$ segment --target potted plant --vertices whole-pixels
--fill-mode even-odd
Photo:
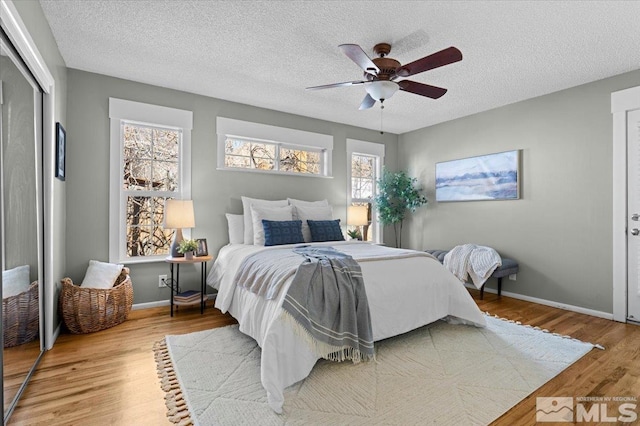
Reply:
[[[355,230],[351,230],[347,231],[348,236],[352,239],[355,240],[362,240],[362,237],[359,229],[353,229]]]
[[[184,254],[186,260],[193,259],[195,252],[198,247],[197,241],[192,239],[186,239],[181,241],[179,245],[178,252]]]
[[[401,247],[402,243],[402,231],[403,223],[407,210],[414,212],[419,207],[427,203],[427,198],[421,194],[421,189],[415,187],[417,179],[409,177],[406,172],[402,171],[394,173],[384,168],[381,178],[377,181],[378,187],[378,192],[373,200],[377,209],[380,222],[384,225],[393,225],[395,234],[396,247]]]

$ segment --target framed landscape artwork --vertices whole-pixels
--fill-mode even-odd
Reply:
[[[495,200],[512,200],[520,198],[520,150],[510,151],[444,162],[436,163],[436,201],[440,202],[461,201]]]

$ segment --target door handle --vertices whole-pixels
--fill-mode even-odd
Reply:
[[[640,230],[636,228],[635,228],[631,230],[631,234],[634,236],[638,236],[640,234]]]
[[[636,221],[640,220],[640,215],[638,214],[634,214],[631,216],[631,220]]]

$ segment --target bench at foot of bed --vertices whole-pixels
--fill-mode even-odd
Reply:
[[[516,274],[519,270],[519,266],[518,262],[512,259],[501,257],[502,261],[502,265],[495,270],[491,276],[493,278],[497,278],[498,286],[498,296],[501,296],[502,278],[508,276],[512,274]],[[448,250],[426,250],[424,251],[436,257],[442,264],[445,256],[448,252]],[[480,289],[480,299],[483,299],[484,293],[484,284]]]

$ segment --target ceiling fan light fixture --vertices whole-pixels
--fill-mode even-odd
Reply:
[[[386,100],[392,97],[395,92],[399,89],[399,85],[395,82],[386,80],[375,80],[377,81],[372,81],[365,84],[365,88],[367,92],[371,97],[377,101]]]

